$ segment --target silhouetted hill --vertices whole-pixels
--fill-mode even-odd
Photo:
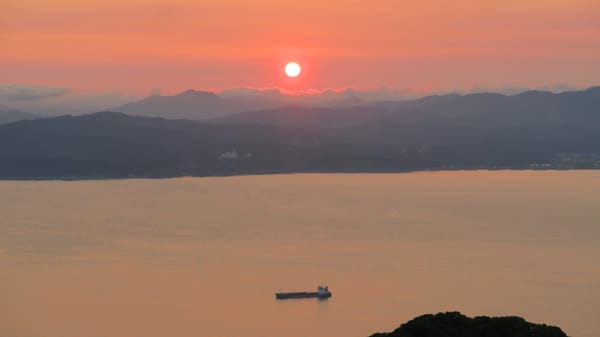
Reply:
[[[268,126],[224,125],[208,125],[186,120],[168,120],[160,118],[134,117],[112,112],[102,112],[78,117],[69,116],[18,122],[0,126],[0,177],[25,178],[158,176],[199,175],[248,173],[259,173],[266,169],[276,172],[288,170],[298,166],[294,162],[306,147],[318,140],[307,131],[282,129]],[[219,159],[220,155],[234,149],[241,155],[235,160]],[[249,152],[253,156],[245,157]]]
[[[390,102],[376,102],[376,106],[395,111],[405,111],[410,110],[420,112],[424,118],[464,119],[469,118],[487,118],[490,122],[515,123],[539,122],[547,120],[582,126],[591,126],[597,129],[600,125],[600,87],[593,87],[583,91],[564,92],[556,94],[551,92],[529,91],[516,95],[509,96],[500,94],[486,93],[471,94],[462,96],[454,94],[442,96],[430,96],[412,101]]]
[[[22,120],[38,118],[38,116],[28,113],[8,108],[9,107],[0,106],[0,124],[4,124]]]
[[[366,125],[393,115],[387,109],[376,107],[343,107],[339,108],[329,107],[315,107],[290,106],[274,109],[250,111],[235,114],[225,117],[212,120],[210,122],[219,123],[258,124],[264,124],[282,127],[291,127],[308,129],[322,131],[342,130]]]
[[[386,333],[376,333],[370,337],[568,337],[560,328],[543,324],[537,324],[528,322],[522,318],[518,317],[486,317],[484,316],[472,318],[465,316],[458,312],[447,312],[445,313],[431,314],[420,316],[402,325],[392,332]]]
[[[501,127],[532,126],[552,123],[550,124],[573,126],[596,130],[600,130],[600,86],[583,91],[558,93],[530,91],[517,95],[510,96],[488,93],[472,94],[463,96],[454,94],[442,96],[430,96],[411,101],[376,102],[369,106],[360,106],[337,108],[308,108],[288,107],[259,111],[247,111],[220,118],[214,121],[228,123],[255,123],[282,126],[298,126],[311,129],[337,128],[368,123],[392,122],[409,124],[414,123],[432,123],[457,124],[475,127]]]
[[[585,91],[556,94],[545,92],[528,92],[513,96],[486,94],[434,96],[414,101],[382,103],[369,107],[333,108],[305,108],[293,107],[240,113],[214,120],[215,123],[232,123],[263,124],[281,127],[296,127],[314,131],[341,142],[360,144],[379,144],[379,148],[386,148],[390,157],[413,151],[431,155],[435,162],[443,166],[517,166],[525,164],[561,162],[572,167],[600,167],[600,88],[593,88]],[[566,164],[560,154],[574,153],[582,155]]]
[[[223,116],[233,113],[254,109],[270,108],[279,106],[280,104],[267,100],[259,98],[248,98],[244,99],[234,98],[222,98],[211,92],[188,90],[179,94],[172,96],[168,96],[154,95],[133,103],[129,103],[119,107],[112,108],[111,110],[121,112],[132,115],[171,118],[171,119],[182,118],[194,120],[201,120]]]

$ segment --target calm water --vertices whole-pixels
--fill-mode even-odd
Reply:
[[[456,309],[470,315],[522,315],[528,320],[559,325],[572,337],[597,337],[600,325],[600,171],[491,171],[394,174],[326,174],[144,180],[57,182],[0,182],[0,337],[152,337],[223,336],[276,337],[367,336],[376,331],[390,330],[418,314]],[[305,300],[275,301],[275,290],[309,290],[325,282],[335,294],[329,301]]]

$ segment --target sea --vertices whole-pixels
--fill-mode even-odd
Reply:
[[[571,337],[597,337],[600,322],[600,171],[521,171],[501,170],[497,171],[441,171],[389,174],[294,174],[196,178],[59,181],[0,181],[0,337],[13,337],[366,337],[376,332],[390,331],[418,315],[456,310],[470,316],[521,316],[530,321],[559,326]],[[334,295],[329,299],[275,300],[275,291],[313,291],[320,285],[327,285]]]

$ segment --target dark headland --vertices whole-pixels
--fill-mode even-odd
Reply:
[[[370,337],[569,337],[558,327],[541,324],[531,323],[520,317],[513,316],[503,317],[490,317],[482,316],[471,318],[464,315],[459,312],[445,312],[447,313],[430,314],[419,316],[408,322],[403,324],[398,328],[391,332],[374,334]]]

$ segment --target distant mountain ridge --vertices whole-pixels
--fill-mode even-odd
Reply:
[[[527,91],[514,95],[505,95],[493,93],[477,93],[465,95],[452,94],[440,96],[427,96],[413,101],[398,101],[376,102],[375,106],[393,110],[416,110],[448,116],[462,116],[473,115],[488,116],[497,118],[518,117],[528,114],[533,117],[554,115],[554,119],[560,117],[575,120],[575,118],[586,118],[582,123],[586,124],[590,122],[587,118],[593,118],[594,123],[599,120],[600,102],[600,87],[592,87],[582,91],[568,91],[560,93],[555,93],[543,91]]]
[[[453,122],[470,123],[478,119],[482,122],[506,124],[516,124],[549,122],[562,122],[583,127],[600,128],[600,87],[594,87],[583,91],[558,93],[531,91],[511,96],[499,94],[483,93],[464,95],[453,94],[441,96],[430,96],[410,101],[393,101],[373,102],[367,105],[337,108],[287,107],[254,111],[247,111],[215,119],[214,122],[233,123],[255,123],[282,126],[295,126],[319,129],[325,127],[320,123],[324,120],[338,120],[337,124],[356,124],[351,120],[355,118],[361,119],[359,124],[394,119],[406,121],[441,123]],[[313,116],[314,123],[310,125],[308,116]],[[297,119],[302,117],[303,123]]]
[[[596,97],[600,87],[593,87],[583,91],[565,92],[556,94],[551,92],[529,91],[514,95],[508,95],[489,93],[434,95],[412,100],[387,101],[375,99],[367,100],[360,98],[360,92],[349,89],[341,92],[327,91],[313,95],[287,96],[278,92],[261,94],[256,90],[232,90],[218,93],[190,90],[171,96],[152,95],[139,101],[112,108],[110,110],[133,115],[179,119],[203,120],[226,117],[234,114],[257,110],[280,109],[290,106],[316,108],[349,108],[353,107],[378,108],[395,111],[419,110],[428,112],[437,111],[446,114],[455,114],[459,112],[463,114],[487,112],[510,112],[514,113],[528,109],[545,109],[550,112],[557,107],[562,108],[573,106],[580,108],[582,104],[598,105],[597,101],[583,101],[587,98]]]
[[[287,96],[278,92],[270,95],[257,95],[252,90],[246,91],[229,91],[221,93],[215,93],[206,91],[188,90],[172,96],[152,95],[139,101],[108,109],[112,111],[122,112],[127,114],[151,117],[161,117],[175,119],[205,120],[222,117],[240,112],[283,107],[288,106],[311,106],[334,107],[363,106],[371,104],[355,96],[351,90],[340,93],[329,93],[299,96]]]
[[[0,106],[0,124],[4,124],[18,121],[23,120],[30,119],[39,118],[39,116],[14,109],[8,108],[10,107]]]
[[[151,117],[161,117],[173,119],[181,119],[202,120],[219,117],[238,112],[249,110],[269,108],[275,107],[281,104],[260,98],[249,98],[245,99],[233,98],[223,98],[211,92],[191,90],[189,90],[173,96],[152,95],[137,102],[129,103],[109,110],[121,112],[128,114]]]

